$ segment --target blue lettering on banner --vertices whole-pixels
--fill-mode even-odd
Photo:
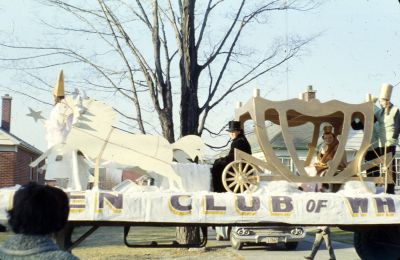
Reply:
[[[375,214],[378,216],[394,216],[395,211],[395,204],[393,199],[388,197],[386,198],[374,198],[375,202],[376,209],[377,213]]]
[[[246,202],[246,196],[238,195],[237,194],[236,199],[235,208],[237,213],[240,215],[255,215],[260,208],[260,198],[256,196],[251,196],[247,197],[248,198],[250,199],[250,205],[247,205]]]
[[[170,211],[177,215],[186,215],[191,214],[192,210],[192,201],[191,196],[185,195],[172,195],[170,198],[169,203],[169,207]]]
[[[123,207],[123,194],[120,193],[116,194],[104,192],[99,192],[98,195],[98,202],[96,212],[102,212],[105,207],[105,204],[111,209],[113,213],[120,213]]]
[[[350,206],[349,207],[350,212],[353,217],[357,217],[359,216],[364,217],[367,215],[368,211],[368,198],[360,198],[346,197],[346,205]]]
[[[290,216],[293,210],[293,201],[291,197],[287,196],[271,196],[271,201],[270,210],[271,215],[276,216]]]

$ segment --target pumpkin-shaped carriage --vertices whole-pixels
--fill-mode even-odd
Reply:
[[[226,166],[222,175],[222,181],[226,190],[236,193],[247,191],[255,191],[261,181],[284,180],[295,183],[316,183],[340,184],[350,180],[367,181],[384,184],[393,183],[391,171],[392,158],[390,154],[383,155],[365,163],[364,158],[367,151],[372,147],[371,140],[374,122],[374,102],[367,102],[359,104],[349,104],[334,100],[324,103],[316,99],[293,99],[282,101],[273,101],[261,98],[259,90],[255,90],[253,97],[245,104],[239,103],[235,111],[235,120],[240,121],[243,126],[246,121],[250,120],[254,121],[254,134],[266,160],[262,160],[239,150],[235,150],[235,160]],[[315,176],[309,176],[305,169],[312,164],[312,160],[316,150],[321,128],[324,124],[330,124],[339,142],[334,158],[327,163],[327,168],[323,175]],[[281,133],[288,152],[292,160],[296,170],[294,171],[285,166],[275,153],[267,129],[266,120],[281,127]],[[348,141],[352,121],[362,121],[364,127],[362,140],[351,161],[342,169],[338,167],[345,153],[345,148]],[[297,127],[305,124],[311,124],[312,134],[305,160],[301,160],[296,151],[293,133],[289,131],[291,127]],[[381,173],[379,177],[368,177],[362,172],[379,164]],[[270,174],[262,174],[267,171]]]

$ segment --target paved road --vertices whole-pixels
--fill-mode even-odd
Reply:
[[[278,248],[272,247],[268,248],[264,246],[251,246],[245,247],[241,250],[237,251],[231,248],[228,250],[233,250],[238,254],[242,256],[247,260],[257,260],[261,259],[265,260],[301,260],[305,256],[309,254],[315,237],[307,236],[301,243],[300,241],[298,248],[294,251],[287,251],[282,247],[278,246]],[[333,245],[336,257],[339,260],[358,260],[360,259],[352,245],[333,241]],[[323,242],[315,258],[315,260],[329,259],[329,255]],[[215,236],[213,231],[209,229],[209,239],[214,241]],[[222,245],[228,245],[231,243],[228,241],[221,241],[217,243],[219,243]]]

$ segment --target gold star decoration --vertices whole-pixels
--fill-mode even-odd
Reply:
[[[35,121],[36,122],[41,119],[46,119],[41,115],[42,111],[36,111],[32,109],[29,107],[28,106],[29,112],[30,110],[29,114],[26,114],[27,116],[32,117]]]

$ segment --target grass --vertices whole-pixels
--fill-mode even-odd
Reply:
[[[336,241],[353,245],[353,232],[345,231],[341,230],[340,228],[334,227],[332,228],[331,229],[331,239],[334,241]],[[315,230],[310,230],[312,231],[307,231],[307,234],[311,236],[314,236],[315,234]]]
[[[354,232],[346,231],[344,231],[340,229],[335,227],[336,228],[331,228],[332,240],[353,245],[353,240]]]

